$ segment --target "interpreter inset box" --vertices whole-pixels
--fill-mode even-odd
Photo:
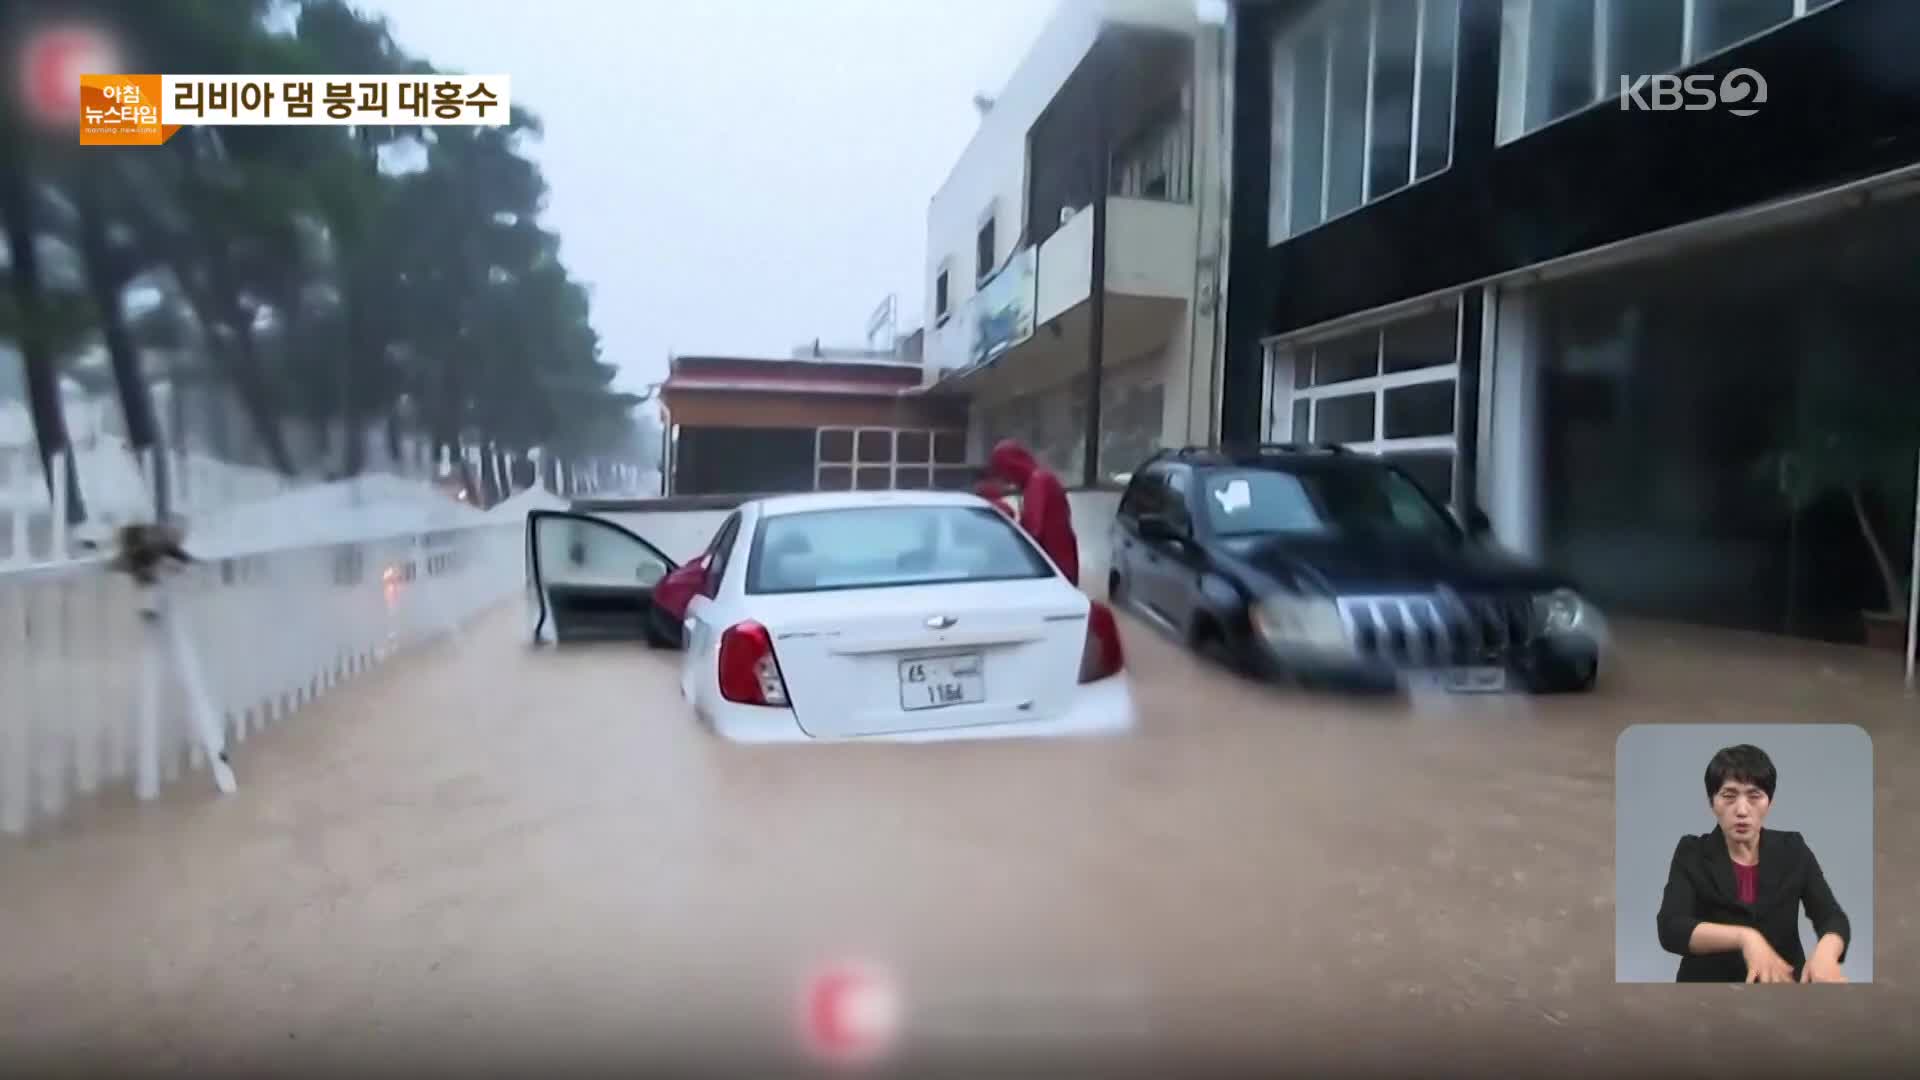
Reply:
[[[1859,726],[1836,724],[1652,724],[1633,725],[1620,735],[1616,749],[1616,982],[1868,983],[1873,978],[1873,757],[1871,737]]]

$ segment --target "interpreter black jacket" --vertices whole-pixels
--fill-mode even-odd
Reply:
[[[1744,982],[1748,969],[1740,952],[1690,956],[1689,943],[1694,928],[1704,922],[1757,928],[1781,958],[1793,966],[1796,980],[1806,960],[1799,933],[1798,916],[1803,904],[1817,938],[1836,933],[1850,946],[1850,922],[1834,896],[1815,857],[1800,833],[1763,828],[1760,838],[1756,898],[1754,905],[1740,904],[1731,856],[1722,830],[1717,827],[1708,834],[1683,836],[1675,849],[1657,921],[1659,941],[1664,949],[1683,957],[1677,972],[1677,982]]]

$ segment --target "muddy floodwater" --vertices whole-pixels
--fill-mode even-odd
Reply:
[[[1200,1059],[1330,1073],[1518,1075],[1516,1067],[1704,1074],[1725,1068],[1729,1046],[1778,1075],[1838,1074],[1915,1057],[1913,959],[1920,936],[1899,898],[1920,895],[1920,708],[1900,690],[1897,662],[1858,650],[1659,627],[1620,627],[1620,652],[1595,695],[1541,699],[1483,696],[1359,702],[1255,687],[1200,666],[1136,621],[1122,620],[1143,729],[1125,739],[748,748],[718,742],[689,723],[669,656],[630,645],[535,651],[520,642],[518,610],[364,677],[238,747],[239,794],[223,799],[191,780],[146,807],[109,795],[31,839],[0,842],[0,1054],[21,1066],[126,1065],[138,1069],[484,1067],[798,1061],[797,1007],[809,977],[844,961],[882,972],[897,993],[900,1071],[1042,1063],[1157,1072]],[[1660,722],[1858,722],[1874,736],[1877,780],[1875,984],[1846,987],[1615,986],[1612,753],[1626,724]]]

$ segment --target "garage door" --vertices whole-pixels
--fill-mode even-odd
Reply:
[[[1459,308],[1456,303],[1421,315],[1331,337],[1269,346],[1267,361],[1265,415],[1268,441],[1337,443],[1359,452],[1377,453],[1400,464],[1438,499],[1449,502],[1456,441],[1455,428]]]

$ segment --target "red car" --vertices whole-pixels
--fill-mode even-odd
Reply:
[[[710,553],[703,554],[661,578],[652,590],[649,642],[658,648],[684,648],[684,619],[690,600],[704,585]]]

